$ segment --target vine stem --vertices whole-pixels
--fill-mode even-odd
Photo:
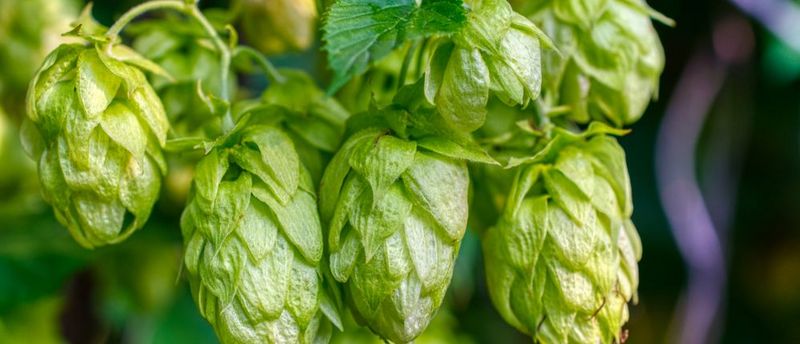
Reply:
[[[254,60],[261,68],[270,82],[281,83],[285,82],[284,76],[277,70],[275,66],[260,53],[253,48],[248,46],[240,45],[233,49],[232,55],[234,59],[239,56],[247,56]]]
[[[540,98],[533,104],[535,105],[534,114],[534,119],[538,128],[537,129],[543,132],[544,136],[547,138],[551,138],[551,132],[553,125],[550,119],[550,109]]]
[[[411,61],[420,44],[420,41],[415,41],[408,49],[402,63],[401,70],[398,79],[398,84],[397,88],[398,90],[404,86],[407,78],[407,74],[410,66]]]
[[[115,42],[118,38],[120,33],[124,27],[137,17],[147,12],[156,10],[169,9],[178,11],[191,17],[197,21],[206,32],[219,53],[221,62],[221,84],[222,96],[224,100],[230,101],[229,87],[228,83],[232,52],[230,47],[222,40],[217,31],[200,10],[197,5],[197,1],[175,0],[154,0],[135,6],[123,14],[109,29],[106,34],[110,42]],[[228,132],[235,126],[229,106],[223,117],[223,131]]]

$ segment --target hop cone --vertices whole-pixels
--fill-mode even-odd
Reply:
[[[532,158],[512,163],[521,163],[502,217],[485,235],[484,252],[488,286],[493,303],[507,322],[543,343],[609,343],[619,340],[621,328],[628,319],[627,302],[634,297],[638,283],[637,262],[640,258],[641,248],[638,235],[630,220],[632,210],[628,177],[623,150],[614,139],[602,133],[607,130],[595,125],[581,136],[562,131],[542,151]]]
[[[23,125],[24,143],[31,154],[38,160],[43,196],[52,206],[58,219],[80,244],[88,248],[119,242],[144,225],[158,196],[162,176],[167,170],[160,150],[165,141],[168,125],[161,102],[140,71],[140,67],[155,69],[154,65],[123,46],[106,49],[73,44],[60,46],[49,55],[31,84],[27,100],[29,124]]]
[[[649,102],[657,94],[659,78],[664,66],[664,52],[648,13],[654,13],[643,0],[626,1],[618,0],[565,0],[544,2],[539,0],[540,4],[532,14],[532,18],[553,38],[561,53],[550,52],[545,54],[546,80],[550,84],[548,89],[557,90],[559,104],[569,104],[575,109],[572,114],[574,119],[585,122],[591,119],[606,120],[616,125],[633,123],[640,118]]]
[[[323,250],[322,235],[313,185],[309,174],[300,162],[290,138],[277,128],[261,124],[248,124],[228,138],[232,143],[214,148],[197,165],[192,193],[181,222],[185,246],[185,264],[195,300],[201,313],[211,323],[222,343],[297,343],[326,342],[331,334],[331,318],[339,327],[341,323],[335,307],[324,288],[320,266]]]
[[[323,221],[329,225],[330,266],[334,277],[344,285],[350,305],[356,319],[384,338],[399,343],[410,342],[426,328],[440,306],[450,281],[460,242],[466,228],[467,214],[468,172],[464,161],[438,153],[448,151],[447,140],[437,137],[417,140],[405,139],[386,130],[365,129],[350,136],[330,163],[322,180],[320,205]]]
[[[514,12],[506,0],[485,0],[481,1],[467,1],[471,7],[465,27],[453,36],[452,42],[446,41],[439,43],[429,61],[425,77],[425,95],[454,129],[473,131],[482,125],[486,116],[486,106],[491,93],[510,105],[527,105],[530,100],[538,97],[541,86],[541,44],[550,44],[542,32],[527,18]]]

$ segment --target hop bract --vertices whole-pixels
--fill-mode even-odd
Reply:
[[[657,95],[659,78],[665,64],[663,48],[650,19],[650,14],[654,12],[641,0],[630,1],[612,0],[593,0],[589,1],[561,0],[548,2],[539,7],[531,16],[555,42],[561,53],[549,52],[545,55],[545,79],[560,104],[567,104],[573,107],[573,119],[585,122],[591,119],[608,121],[617,126],[633,123],[640,118],[649,102]]]
[[[619,340],[622,326],[628,319],[627,302],[634,298],[638,282],[637,262],[641,254],[641,246],[637,232],[630,220],[632,210],[628,175],[623,151],[613,138],[603,134],[599,127],[594,126],[580,136],[562,130],[545,149],[519,166],[504,213],[496,225],[486,233],[483,244],[488,287],[493,303],[507,322],[543,343],[610,343]]]
[[[313,184],[310,175],[301,163],[290,138],[278,128],[261,124],[248,124],[235,131],[225,144],[213,149],[197,164],[192,192],[181,222],[185,246],[185,265],[195,300],[201,313],[211,323],[222,343],[299,343],[326,342],[331,334],[331,320],[342,326],[336,308],[324,286],[320,265],[323,253],[322,234]]]
[[[468,212],[467,196],[469,179],[464,160],[447,157],[426,148],[414,140],[404,139],[380,129],[366,129],[351,136],[330,163],[323,178],[321,190],[321,212],[329,231],[330,266],[334,277],[345,286],[349,304],[356,318],[382,337],[398,343],[410,342],[424,331],[440,306],[450,281],[460,243],[465,231]]]
[[[139,68],[155,68],[149,61],[145,60],[124,46],[100,47],[72,44],[60,46],[49,55],[31,84],[27,98],[28,118],[33,125],[23,132],[29,152],[37,159],[44,198],[52,205],[58,219],[81,245],[89,248],[119,242],[144,225],[158,196],[162,177],[166,170],[161,150],[165,142],[168,125],[162,104]]]

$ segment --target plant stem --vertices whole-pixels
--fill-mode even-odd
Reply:
[[[545,138],[551,138],[551,132],[553,125],[548,114],[550,108],[540,99],[535,102],[534,116],[536,124],[538,128],[537,129],[544,133]]]
[[[188,5],[183,1],[175,0],[156,0],[152,1],[146,2],[132,8],[123,14],[109,29],[106,34],[112,43],[118,38],[119,34],[125,26],[138,16],[150,11],[162,9],[173,9],[182,12],[186,14]]]
[[[420,41],[415,41],[408,49],[404,58],[400,72],[399,76],[397,89],[402,88],[405,84],[409,67],[412,59],[416,51],[420,44]]]
[[[135,18],[149,11],[164,9],[170,9],[178,11],[187,15],[195,19],[206,32],[219,53],[221,62],[221,82],[222,98],[227,101],[230,101],[230,97],[228,85],[229,72],[231,63],[231,50],[228,46],[221,38],[216,30],[213,26],[202,13],[195,3],[191,3],[179,0],[154,0],[135,6],[121,16],[109,29],[106,34],[112,44],[116,40],[123,28]],[[224,115],[222,125],[225,132],[233,128],[234,124],[231,111],[230,106]]]
[[[269,81],[277,83],[282,83],[286,80],[281,74],[269,60],[264,57],[265,56],[251,47],[242,45],[235,47],[232,53],[234,59],[235,57],[242,55],[246,55],[252,59],[259,64]]]
[[[230,97],[228,85],[228,81],[231,62],[231,50],[227,44],[222,40],[214,27],[207,19],[196,5],[190,5],[188,11],[190,15],[196,19],[207,33],[215,46],[219,52],[221,61],[221,88],[223,100],[230,101]],[[228,132],[235,126],[229,105],[223,118],[222,127],[224,132]]]

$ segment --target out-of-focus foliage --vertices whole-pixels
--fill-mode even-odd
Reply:
[[[253,46],[267,54],[275,54],[308,49],[314,41],[318,14],[317,9],[317,2],[313,0],[237,0],[236,4],[240,19],[240,25],[243,37]]]
[[[4,66],[0,76],[0,105],[6,106],[15,118],[21,118],[23,106],[21,102],[31,78],[46,55],[59,44],[66,40],[60,35],[70,29],[69,25],[77,15],[78,7],[77,0],[2,0],[0,4],[0,48],[0,66]]]
[[[20,343],[24,342],[42,344],[55,344],[62,343],[58,321],[63,301],[59,297],[51,297],[38,300],[30,303],[12,313],[0,315],[0,343],[7,344]]]

